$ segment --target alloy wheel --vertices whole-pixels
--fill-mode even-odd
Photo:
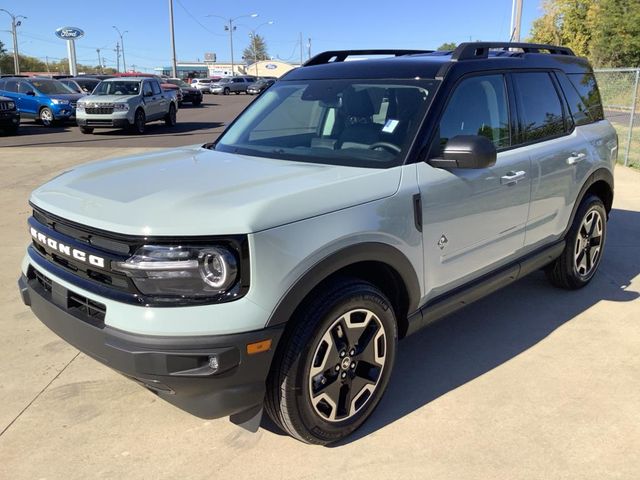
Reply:
[[[577,234],[574,250],[574,261],[576,270],[580,276],[587,277],[594,271],[599,261],[602,244],[603,224],[603,218],[598,210],[593,209],[588,211],[583,220]]]

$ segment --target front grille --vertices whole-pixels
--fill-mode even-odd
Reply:
[[[113,107],[85,107],[85,112],[88,114],[104,114],[108,115],[113,113],[114,109]]]
[[[15,103],[13,108],[9,108],[9,102],[3,101],[1,102],[0,103],[0,111],[10,111],[15,110]]]
[[[74,101],[70,102],[71,107],[76,108],[77,104],[77,101]]]
[[[67,289],[58,284],[53,282],[51,278],[32,266],[30,266],[27,275],[28,280],[41,288],[41,292],[47,299],[77,318],[100,328],[103,328],[107,310],[104,304],[90,299],[78,293]]]

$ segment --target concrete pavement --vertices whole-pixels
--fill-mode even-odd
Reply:
[[[144,149],[86,148],[33,148],[0,148],[0,161],[4,174],[0,180],[2,247],[0,260],[0,478],[14,479],[161,478],[250,478],[483,479],[636,479],[640,471],[640,226],[640,173],[619,166],[616,172],[616,196],[609,226],[609,236],[601,269],[590,286],[574,293],[555,290],[539,272],[401,342],[397,363],[388,392],[371,419],[345,443],[329,448],[307,446],[277,432],[267,420],[256,434],[247,433],[225,420],[203,421],[171,407],[148,392],[67,345],[42,325],[20,301],[15,283],[27,238],[28,193],[37,185],[75,163],[134,152]]]

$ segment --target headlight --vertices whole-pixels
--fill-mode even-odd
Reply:
[[[210,297],[226,293],[236,282],[238,275],[236,256],[228,249],[221,246],[200,246],[196,247],[184,246],[156,246],[150,245],[139,248],[132,257],[123,262],[116,262],[113,266],[114,270],[120,271],[131,277],[136,287],[145,295],[156,295],[190,297]]]
[[[59,99],[52,99],[52,103],[58,105],[67,105],[70,103],[69,100]]]
[[[114,111],[128,111],[129,109],[129,105],[126,103],[115,103],[114,106]]]
[[[13,110],[17,107],[16,106],[15,102],[9,101],[11,102],[7,102],[7,107],[9,110]]]
[[[85,104],[83,103],[78,102],[76,105],[76,111],[85,111]]]

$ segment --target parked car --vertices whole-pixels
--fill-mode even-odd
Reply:
[[[175,93],[176,98],[179,106],[181,106],[183,101],[183,93],[181,89],[177,86],[173,84],[168,82],[164,79],[162,79],[160,85],[163,91]]]
[[[260,79],[247,87],[246,93],[253,95],[258,94],[265,90],[269,87],[275,83],[276,79]]]
[[[77,101],[85,95],[74,92],[59,81],[54,79],[16,77],[0,78],[0,94],[10,98],[15,102],[22,117],[33,118],[47,126],[51,126],[57,122],[71,121],[75,119]]]
[[[198,106],[201,105],[203,98],[203,93],[199,90],[197,88],[193,87],[182,80],[177,78],[169,78],[165,80],[165,83],[171,84],[177,87],[180,91],[182,95],[181,103],[186,102],[190,103],[194,106]]]
[[[232,77],[226,77],[222,78],[217,82],[211,84],[211,93],[218,94],[228,95],[232,93],[238,94],[243,93],[247,93],[247,88],[255,82],[255,77],[247,76],[236,76]]]
[[[156,78],[142,77],[111,78],[103,81],[94,89],[91,95],[85,97],[78,104],[77,122],[82,133],[88,134],[93,132],[95,128],[127,128],[138,134],[144,133],[146,124],[153,121],[162,120],[169,126],[175,126],[178,103],[175,91],[164,91]]]
[[[20,114],[14,100],[8,97],[0,96],[0,130],[2,130],[8,134],[17,134],[20,123]]]
[[[100,82],[100,80],[96,78],[80,77],[72,77],[70,78],[61,79],[60,82],[67,86],[72,90],[77,93],[86,94],[90,94],[93,90]]]
[[[281,429],[301,441],[320,445],[337,442],[360,427],[379,404],[394,369],[398,340],[541,268],[553,285],[570,291],[586,287],[595,276],[602,259],[614,194],[613,171],[619,149],[615,130],[605,118],[592,66],[567,48],[529,43],[461,43],[452,53],[400,50],[323,52],[287,74],[263,93],[213,143],[76,166],[32,192],[33,213],[28,225],[31,236],[19,283],[23,300],[48,327],[77,348],[148,388],[161,398],[205,419],[231,415],[234,422],[258,428],[263,408]],[[445,368],[434,373],[441,384],[449,373]],[[402,367],[422,369],[416,361]],[[365,54],[366,60],[344,61]]]
[[[203,94],[207,93],[211,93],[211,83],[215,80],[208,78],[193,78],[191,81],[191,86],[197,89],[203,93]]]

